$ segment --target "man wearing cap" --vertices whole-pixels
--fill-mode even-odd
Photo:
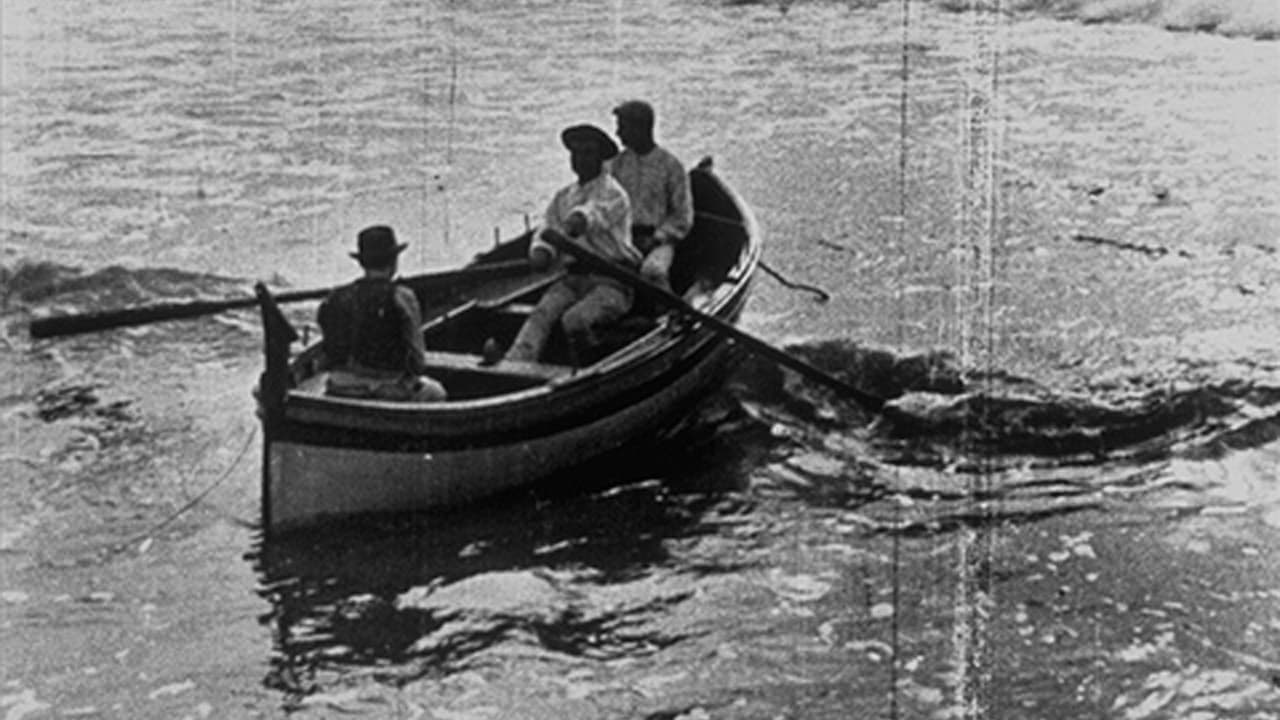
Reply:
[[[578,179],[556,192],[546,210],[544,224],[530,245],[530,261],[535,270],[545,269],[558,260],[558,251],[543,238],[558,236],[580,245],[633,271],[639,267],[642,256],[630,240],[631,212],[627,194],[611,175],[604,171],[604,162],[618,154],[618,147],[602,129],[591,125],[575,125],[562,131],[561,140],[570,153],[570,165]],[[633,293],[630,287],[612,278],[578,271],[571,266],[569,274],[550,287],[522,326],[505,357],[514,360],[539,360],[557,320],[563,326],[575,356],[598,345],[597,330],[624,316],[632,307]]]
[[[677,244],[692,228],[694,216],[688,176],[681,162],[671,153],[656,143],[653,134],[655,115],[651,105],[638,99],[623,103],[612,110],[617,120],[616,133],[625,148],[611,164],[611,173],[627,192],[632,205],[633,221],[632,231],[634,243],[645,255],[641,270],[642,277],[670,291],[669,271]]]
[[[392,400],[428,401],[445,399],[447,393],[440,383],[425,375],[426,365],[420,306],[412,290],[394,282],[399,255],[408,245],[399,243],[391,227],[377,225],[359,231],[357,252],[351,253],[364,269],[364,277],[331,292],[318,309],[325,361],[330,371],[325,391],[334,395]]]

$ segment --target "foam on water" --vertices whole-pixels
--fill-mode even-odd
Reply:
[[[1271,39],[1280,38],[1280,10],[1272,0],[927,0],[944,9],[957,12],[969,12],[977,9],[992,10],[1078,20],[1087,23],[1144,23],[1176,31],[1207,31],[1224,35]],[[771,4],[772,0],[740,0],[729,4]],[[793,0],[777,2],[780,7],[788,7],[794,4]]]
[[[890,400],[882,416],[868,415],[852,400],[839,398],[757,360],[737,375],[735,391],[751,414],[794,448],[786,461],[767,466],[756,482],[825,506],[858,507],[867,523],[916,532],[1040,517],[1140,498],[1161,488],[1177,487],[1196,491],[1187,501],[1194,507],[1274,502],[1278,492],[1270,477],[1271,447],[1280,435],[1280,375],[1276,368],[1236,366],[1233,371],[1188,372],[1176,380],[1151,381],[1140,376],[1085,389],[1057,389],[1008,374],[966,371],[945,355],[901,356],[848,343],[824,342],[787,348],[828,372]],[[905,516],[898,500],[912,498]]]

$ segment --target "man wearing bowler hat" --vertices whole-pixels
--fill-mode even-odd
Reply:
[[[394,282],[399,255],[407,245],[399,243],[391,227],[377,225],[359,231],[357,252],[351,253],[365,271],[363,277],[330,293],[318,309],[318,320],[323,336],[323,350],[329,373],[326,390],[329,394],[389,400],[425,401],[446,399],[446,391],[440,383],[425,375],[426,365],[420,308],[413,291]]]
[[[574,125],[561,132],[561,140],[570,153],[570,166],[578,179],[556,192],[546,210],[543,227],[539,230],[530,246],[530,261],[535,269],[542,270],[561,260],[558,251],[543,238],[567,239],[631,270],[638,269],[642,256],[632,243],[630,234],[631,218],[630,203],[626,192],[604,168],[604,162],[618,154],[618,147],[604,131],[592,125]],[[633,304],[633,293],[630,287],[612,278],[580,271],[569,265],[569,274],[550,287],[522,326],[506,356],[513,360],[538,360],[557,321],[563,326],[576,360],[599,344],[597,331],[625,315]]]

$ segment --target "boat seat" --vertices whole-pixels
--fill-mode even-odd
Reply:
[[[497,312],[509,315],[524,317],[528,316],[532,313],[536,306],[531,303],[520,303],[512,302],[493,309],[493,312]]]
[[[481,365],[482,356],[473,354],[436,351],[426,351],[426,358],[429,375],[433,369],[451,372],[461,372],[471,374],[483,374],[550,381],[573,374],[574,369],[568,366],[539,362],[502,359],[492,365]]]
[[[426,356],[428,367],[427,374],[444,384],[452,400],[481,397],[544,385],[572,375],[576,370],[568,366],[539,362],[529,362],[504,359],[490,365],[481,365],[481,355],[436,351],[427,351]],[[325,383],[328,373],[320,372],[304,379],[291,391],[311,395],[326,395]]]

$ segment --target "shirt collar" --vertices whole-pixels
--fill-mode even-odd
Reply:
[[[595,187],[600,184],[607,182],[607,178],[609,177],[609,172],[608,168],[604,168],[599,175],[585,183],[579,183],[579,187],[585,189],[590,189]]]

